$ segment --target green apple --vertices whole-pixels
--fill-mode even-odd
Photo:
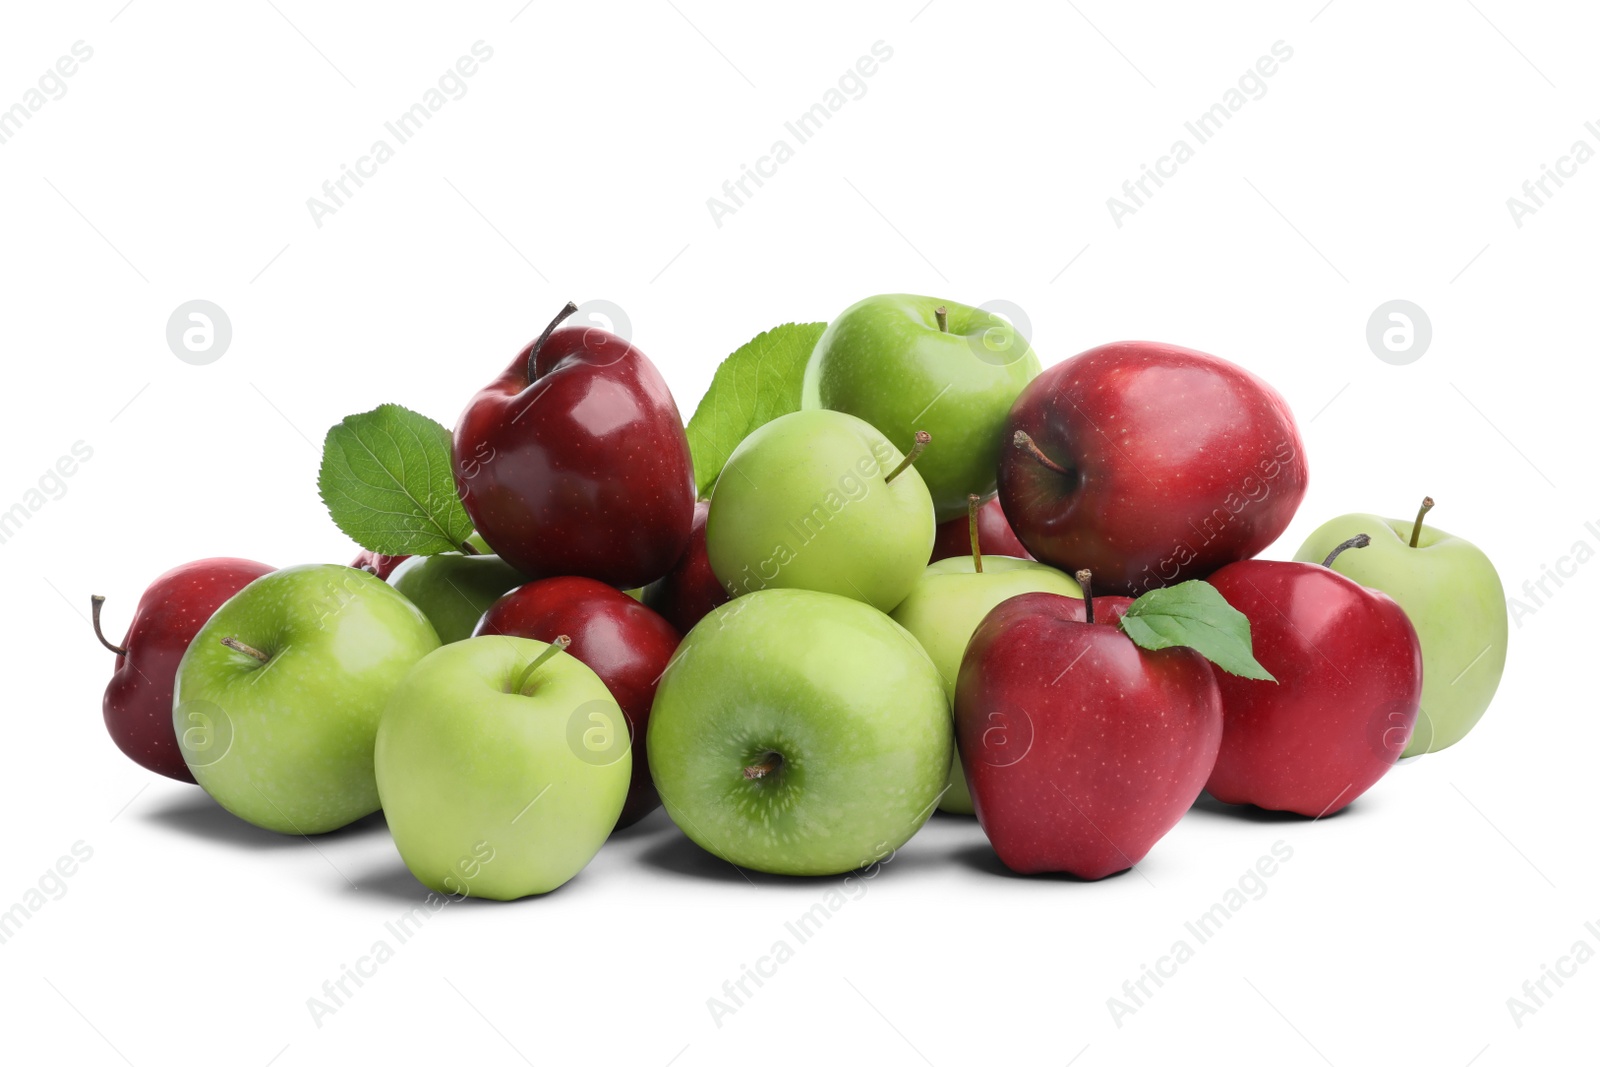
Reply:
[[[626,719],[597,674],[556,644],[503,636],[484,636],[446,645],[417,664],[390,698],[378,729],[375,753],[378,787],[387,821],[403,861],[421,883],[438,892],[506,900],[552,891],[578,874],[605,842],[620,815],[631,778],[632,761]]]
[[[703,849],[743,867],[777,874],[824,875],[848,872],[882,859],[912,836],[930,816],[946,783],[953,748],[952,723],[939,673],[914,639],[887,616],[853,599],[808,590],[776,589],[754,592],[716,608],[691,630],[661,678],[647,729],[648,756],[656,785],[671,819]]]
[[[465,555],[455,551],[429,556],[412,556],[398,565],[388,578],[389,584],[413,602],[431,622],[442,643],[453,643],[468,638],[482,615],[503,594],[527,581],[526,577],[494,554]]]
[[[834,409],[856,415],[881,430],[898,449],[911,449],[916,431],[927,430],[934,443],[917,467],[930,492],[940,522],[964,513],[969,494],[994,494],[1005,416],[1024,387],[1041,372],[1040,362],[1028,343],[1008,321],[986,310],[932,297],[895,294],[870,297],[849,307],[828,325],[806,366],[801,407]]]
[[[1372,514],[1350,514],[1329,521],[1311,534],[1293,558],[1305,562],[1321,562],[1338,544],[1362,532],[1371,536],[1371,544],[1360,552],[1343,552],[1332,567],[1361,584],[1385,592],[1402,607],[1417,632],[1423,655],[1424,677],[1420,712],[1404,757],[1437,751],[1459,742],[1481,718],[1491,701],[1502,677],[1507,652],[1508,622],[1505,597],[1499,575],[1487,556],[1470,542],[1421,523],[1432,502],[1429,497],[1415,520],[1387,519]]]
[[[180,662],[175,679],[173,717],[184,759],[200,785],[226,809],[250,823],[282,833],[311,834],[335,830],[380,808],[373,764],[373,744],[382,708],[406,672],[440,643],[422,612],[387,584],[366,572],[340,565],[307,565],[284,569],[258,578],[225,602],[197,633]]]
[[[852,597],[887,612],[896,606],[916,582],[931,553],[935,529],[933,506],[916,467],[869,423],[840,411],[814,410],[788,413],[756,429],[735,448],[712,490],[706,526],[707,553],[714,574],[732,597],[767,588],[799,588]]]
[[[953,713],[955,684],[967,643],[983,618],[1002,601],[1023,593],[1046,592],[1081,598],[1081,588],[1073,578],[1042,563],[1007,556],[983,555],[981,572],[977,572],[971,555],[941,560],[929,565],[913,590],[890,616],[916,638],[941,674],[946,700]],[[974,809],[958,753],[953,758],[947,789],[938,806],[943,811],[972,816]]]

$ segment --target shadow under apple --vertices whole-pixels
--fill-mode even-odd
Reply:
[[[143,813],[140,817],[146,822],[190,837],[260,851],[304,847],[307,838],[301,835],[281,834],[255,826],[230,813],[203,791],[196,789],[191,793]],[[335,831],[311,837],[312,841],[338,841],[386,830],[382,812],[376,812]]]

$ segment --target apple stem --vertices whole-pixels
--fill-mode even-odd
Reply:
[[[979,539],[978,516],[980,497],[976,494],[969,494],[968,502],[969,535],[975,573],[983,573],[982,557]]]
[[[1044,454],[1026,431],[1017,430],[1013,436],[1013,443],[1015,447],[1021,448],[1030,453],[1033,458],[1048,469],[1057,473],[1065,475],[1070,473],[1067,468],[1063,467]]]
[[[1082,589],[1085,608],[1086,622],[1090,624],[1094,623],[1092,581],[1092,572],[1088,569],[1081,569],[1074,574]]]
[[[518,694],[527,695],[523,692],[535,672],[548,660],[558,653],[566,650],[571,645],[571,638],[566,635],[559,635],[521,672],[512,690]]]
[[[890,483],[906,469],[912,465],[925,449],[931,440],[931,435],[927,431],[919,430],[915,434],[914,443],[911,449],[902,460],[885,478],[885,484]]]
[[[126,656],[127,652],[126,648],[112,644],[105,637],[102,632],[100,617],[105,597],[98,595],[91,595],[91,602],[92,622],[95,635],[102,645],[112,652],[119,656]]]
[[[577,305],[569,300],[550,322],[530,347],[527,365],[527,374],[530,384],[538,379],[539,375],[537,364],[539,354],[548,338],[565,319],[577,311]]]
[[[1423,520],[1426,514],[1435,506],[1435,502],[1431,496],[1425,496],[1422,502],[1414,524],[1409,543],[1410,548],[1417,548],[1423,525]]]
[[[263,664],[268,662],[270,657],[259,650],[242,642],[236,637],[229,636],[221,639],[221,644],[234,650],[251,656]]]
[[[747,780],[756,780],[761,779],[773,773],[783,765],[783,758],[781,754],[776,752],[769,752],[763,757],[761,762],[747,766],[742,771],[743,777]]]
[[[1336,546],[1328,555],[1322,563],[1324,567],[1330,568],[1339,555],[1348,549],[1367,547],[1370,543],[1369,535],[1362,533]]]
[[[935,309],[934,313],[939,330],[946,333],[948,332],[947,317],[947,310],[945,306],[941,305]]]
[[[468,541],[463,541],[459,547],[462,554],[471,556],[481,554],[477,548]]]

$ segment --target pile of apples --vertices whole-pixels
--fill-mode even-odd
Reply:
[[[1481,550],[1415,520],[1348,514],[1317,528],[1291,562],[1254,559],[1287,528],[1308,486],[1306,452],[1287,405],[1265,382],[1231,362],[1167,343],[1105,344],[1046,369],[1009,322],[984,310],[928,297],[885,295],[861,301],[806,339],[790,372],[759,377],[753,400],[736,351],[687,428],[660,372],[632,342],[592,326],[563,326],[572,304],[467,405],[453,432],[389,404],[330,430],[320,486],[334,520],[365,547],[353,564],[285,567],[217,557],[178,566],[147,588],[121,646],[104,702],[105,723],[122,751],[150,770],[197,784],[240,819],[281,833],[326,833],[382,809],[405,865],[435,892],[506,900],[556,889],[583,868],[613,832],[662,806],[686,836],[744,868],[798,876],[843,873],[884,859],[940,809],[976,818],[1007,868],[1101,878],[1136,865],[1206,789],[1219,801],[1321,817],[1352,803],[1400,759],[1454,745],[1484,714],[1503,672],[1508,626],[1499,577]]]

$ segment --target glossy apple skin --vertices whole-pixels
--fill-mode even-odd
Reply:
[[[487,610],[474,632],[474,637],[499,634],[550,642],[565,634],[572,640],[567,653],[592,669],[621,707],[633,743],[632,779],[617,827],[631,825],[660,805],[643,743],[658,682],[679,644],[679,633],[665,619],[624,592],[588,578],[559,577],[530,582],[506,594]]]
[[[1384,591],[1400,605],[1415,628],[1423,650],[1424,682],[1418,721],[1404,755],[1413,756],[1446,748],[1464,738],[1485,713],[1500,683],[1506,660],[1509,629],[1505,594],[1497,570],[1480,548],[1463,539],[1424,524],[1415,550],[1408,544],[1415,519],[1385,519],[1367,513],[1334,518],[1311,534],[1294,559],[1320,563],[1337,544],[1361,531],[1373,538],[1368,548],[1341,553],[1332,568],[1369,588]]]
[[[772,874],[838,875],[884,859],[914,834],[931,815],[945,784],[951,757],[951,722],[938,673],[915,640],[887,616],[853,599],[802,589],[769,589],[748,594],[716,609],[691,631],[660,684],[647,738],[651,764],[668,813],[685,834],[710,853],[735,864]],[[743,770],[775,751],[783,764],[766,777],[747,778]]]
[[[406,555],[386,555],[362,549],[348,566],[373,574],[385,582],[400,564],[413,557]]]
[[[579,574],[623,589],[643,586],[666,574],[687,548],[696,494],[688,441],[679,411],[663,378],[642,352],[620,337],[600,329],[570,327],[552,332],[538,353],[537,377],[530,382],[527,365],[533,344],[520,353],[496,380],[476,395],[461,416],[452,438],[456,485],[477,531],[506,562],[531,578]]]
[[[998,497],[1016,535],[1034,557],[1069,573],[1091,568],[1097,590],[1129,595],[1207,575],[1227,563],[1256,555],[1283,533],[1305,493],[1308,475],[1303,445],[1287,403],[1260,378],[1225,360],[1176,346],[1152,342],[1119,342],[1092,349],[1048,369],[1028,386],[1011,409],[1004,431],[1008,443],[1022,430],[1067,474],[1056,473],[1014,445],[1001,450]]]
[[[573,741],[574,723],[605,723],[612,739],[622,728],[618,707],[596,674],[572,657],[559,653],[541,665],[519,693],[511,689],[527,666],[547,647],[530,639],[476,638],[441,647],[415,665],[384,707],[374,745],[376,780],[388,824],[403,860],[420,882],[439,893],[502,900],[549,892],[573,878],[601,848],[616,821],[629,782],[630,754],[625,747],[604,759],[587,758]]]
[[[1002,445],[1001,431],[1008,409],[1026,384],[1041,372],[1039,359],[1009,321],[986,310],[931,296],[888,294],[863,299],[837,315],[820,338],[807,365],[802,388],[802,408],[828,408],[853,414],[880,429],[902,453],[911,450],[916,430],[928,431],[933,441],[918,465],[941,521],[965,514],[969,494],[986,495],[994,491],[996,464]],[[940,330],[934,310],[942,306],[947,310],[946,330]]]
[[[412,666],[440,644],[426,617],[406,598],[371,574],[340,565],[320,564],[285,568],[256,580],[225,602],[198,632],[178,667],[171,714],[186,761],[200,785],[228,811],[255,825],[286,835],[330,832],[379,809],[372,746],[384,704]],[[266,663],[220,643],[231,636],[269,657]]]
[[[955,731],[977,817],[1002,863],[1018,873],[1066,872],[1091,881],[1135,866],[1190,808],[1211,773],[1223,732],[1222,702],[1209,662],[1190,648],[1141,650],[1115,625],[1129,601],[1095,597],[1095,624],[1085,624],[1083,601],[1050,593],[1027,593],[1002,602],[979,625],[962,660],[955,695]]]
[[[114,670],[103,697],[103,716],[109,735],[126,756],[145,768],[182,782],[196,782],[183,758],[171,717],[176,669],[192,639],[219,606],[253,580],[274,570],[272,566],[240,558],[216,557],[183,564],[160,575],[142,594],[121,645],[127,654],[115,657]]]
[[[1366,791],[1396,763],[1412,734],[1423,686],[1423,659],[1416,633],[1402,609],[1391,598],[1317,564],[1247,559],[1223,568],[1208,579],[1230,604],[1249,618],[1254,657],[1278,682],[1247,679],[1216,670],[1225,716],[1223,743],[1206,789],[1218,800],[1317,817],[1337,813]]]
[[[978,533],[980,550],[982,554],[1027,559],[1033,558],[1017,538],[1011,528],[997,497],[992,497],[978,508]],[[969,517],[964,515],[938,524],[930,563],[971,554]]]
[[[909,595],[891,612],[891,617],[914,636],[937,668],[953,711],[955,685],[964,651],[974,630],[993,608],[1008,598],[1028,592],[1047,592],[1081,598],[1081,589],[1074,579],[1035,561],[999,555],[983,555],[983,572],[977,573],[971,554],[932,563]],[[958,754],[952,761],[947,790],[939,802],[939,809],[954,814],[973,815],[974,809]]]
[[[643,602],[672,624],[680,634],[685,634],[714,608],[728,601],[729,597],[712,569],[706,547],[705,528],[710,505],[708,500],[696,502],[689,546],[671,571],[643,591]]]

